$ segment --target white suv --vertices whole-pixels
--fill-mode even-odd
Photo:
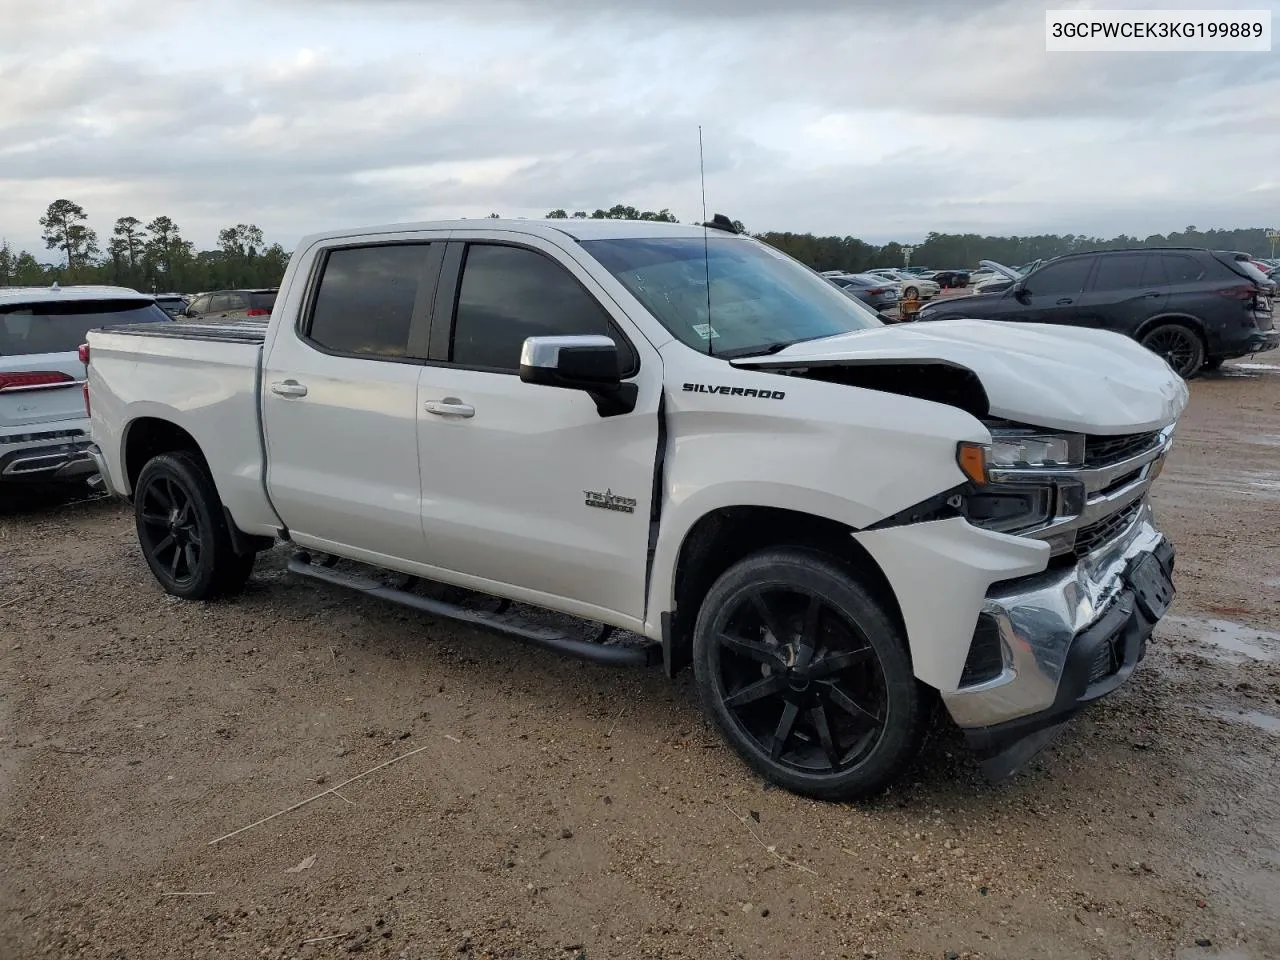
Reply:
[[[85,366],[78,353],[88,330],[121,324],[170,322],[169,316],[155,304],[153,297],[117,286],[32,287],[0,287],[0,499],[16,484],[82,482],[97,472],[86,450],[89,444],[89,425],[83,393]]]

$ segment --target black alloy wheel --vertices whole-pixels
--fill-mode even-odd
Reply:
[[[741,727],[773,761],[805,773],[839,773],[859,764],[883,732],[886,716],[885,677],[878,658],[870,644],[818,594],[762,584],[739,595],[725,627],[717,634],[717,684],[725,705]]]
[[[1191,379],[1202,368],[1205,358],[1204,345],[1199,336],[1191,329],[1180,324],[1171,323],[1160,325],[1149,332],[1142,338],[1142,344],[1150,350],[1165,359],[1172,369],[1184,379]]]
[[[165,571],[174,584],[180,587],[189,585],[198,572],[205,537],[190,493],[167,476],[156,476],[139,493],[139,534],[142,548],[153,565]]]
[[[245,586],[257,555],[253,552],[238,552],[217,489],[202,458],[194,451],[178,450],[156,456],[144,465],[134,486],[134,507],[136,529],[143,556],[164,591],[187,600],[211,600],[238,592]]]
[[[800,550],[779,550],[746,558],[723,575],[708,594],[695,629],[694,663],[704,707],[739,754],[763,776],[789,789],[823,799],[849,799],[882,788],[918,749],[924,712],[900,631],[847,569],[832,557]]]

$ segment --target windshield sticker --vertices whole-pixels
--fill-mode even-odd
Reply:
[[[719,338],[719,334],[712,328],[710,324],[694,324],[692,327],[693,331],[703,340],[714,339]]]

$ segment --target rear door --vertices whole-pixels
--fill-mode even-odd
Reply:
[[[0,431],[31,425],[85,418],[86,412],[82,387],[86,371],[78,356],[79,345],[85,342],[87,330],[128,323],[170,322],[170,318],[149,299],[130,300],[76,300],[0,305]]]
[[[1136,251],[1100,255],[1088,289],[1079,299],[1078,324],[1134,336],[1145,320],[1160,313],[1168,300],[1168,287],[1158,253]]]
[[[422,560],[418,439],[418,379],[426,354],[426,318],[438,275],[442,247],[417,234],[373,242],[335,244],[320,251],[305,298],[285,305],[293,316],[281,316],[264,364],[262,407],[267,449],[267,487],[273,503],[296,543],[358,556],[376,564],[383,557]]]

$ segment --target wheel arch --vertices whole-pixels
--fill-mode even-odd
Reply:
[[[1174,312],[1159,314],[1143,321],[1133,335],[1134,339],[1140,342],[1145,336],[1158,326],[1169,324],[1175,324],[1187,327],[1198,335],[1208,352],[1207,328],[1205,322],[1194,315],[1182,312]]]
[[[121,450],[121,462],[122,472],[130,496],[134,492],[138,477],[147,462],[158,455],[179,450],[190,451],[205,461],[204,453],[191,433],[173,421],[163,417],[146,415],[135,418],[126,427],[122,435]]]
[[[854,539],[855,528],[832,518],[775,506],[744,504],[717,507],[704,513],[686,531],[680,543],[673,570],[670,609],[661,613],[661,634],[665,671],[673,677],[691,662],[693,628],[703,599],[716,580],[730,567],[742,559],[767,548],[796,547],[818,551],[839,561],[871,592],[897,626],[906,631],[900,605],[887,576],[868,551]]]

